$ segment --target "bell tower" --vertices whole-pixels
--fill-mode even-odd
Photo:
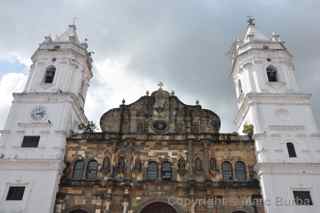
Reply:
[[[86,42],[80,42],[77,34],[75,25],[69,25],[68,29],[62,34],[54,39],[47,35],[32,56],[32,63],[27,83],[23,92],[13,94],[14,99],[4,128],[1,132],[0,145],[0,187],[1,198],[0,203],[1,208],[0,212],[18,212],[29,213],[36,212],[51,213],[53,210],[57,189],[64,166],[64,156],[66,139],[72,132],[77,130],[79,124],[87,124],[87,119],[84,113],[84,106],[89,82],[92,77],[92,59]]]
[[[232,76],[235,86],[238,109],[235,121],[240,135],[245,125],[252,125],[254,130],[253,136],[255,140],[255,144],[257,160],[256,170],[259,177],[267,213],[297,213],[320,212],[320,142],[319,128],[313,113],[311,103],[311,95],[304,93],[299,89],[295,76],[295,69],[292,56],[278,34],[274,32],[270,38],[257,31],[254,18],[249,18],[246,30],[233,44],[231,53],[232,57]]]

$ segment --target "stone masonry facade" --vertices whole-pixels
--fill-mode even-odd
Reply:
[[[235,133],[219,133],[220,119],[215,113],[201,108],[199,104],[193,106],[183,104],[175,95],[161,89],[142,97],[135,103],[128,105],[122,104],[119,108],[113,109],[104,114],[101,119],[101,132],[87,132],[75,134],[68,139],[65,159],[66,167],[61,181],[55,209],[55,213],[72,213],[83,212],[92,213],[149,212],[147,207],[155,203],[162,203],[171,207],[173,212],[236,212],[259,213],[264,212],[261,202],[260,188],[254,170],[254,166],[256,162],[254,146],[254,141],[248,136],[240,136]]]

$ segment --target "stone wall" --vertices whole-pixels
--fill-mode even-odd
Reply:
[[[76,135],[67,141],[66,167],[57,198],[56,213],[68,213],[75,209],[83,209],[89,213],[108,212],[140,212],[144,207],[153,202],[160,202],[169,204],[175,208],[177,212],[216,212],[230,212],[236,210],[243,210],[247,212],[263,212],[262,208],[256,208],[249,202],[252,197],[260,197],[260,189],[253,170],[255,163],[254,145],[253,141],[246,137],[233,134],[208,134],[186,135],[171,134],[161,135],[138,135],[130,134],[126,135],[99,133]],[[233,178],[224,181],[222,173],[222,164],[225,161],[231,162],[233,169]],[[245,163],[246,172],[244,180],[236,180],[235,164],[238,160]],[[147,174],[148,166],[150,161],[158,163],[157,178],[151,180]],[[97,175],[89,178],[86,174],[88,170],[88,166],[92,160],[98,161]],[[85,166],[81,177],[74,177],[75,163],[79,160],[83,160]],[[168,160],[171,164],[172,170],[170,178],[164,178],[161,165]],[[110,162],[106,161],[106,157],[110,159]]]

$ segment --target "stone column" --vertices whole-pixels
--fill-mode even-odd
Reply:
[[[103,213],[111,213],[111,209],[112,193],[112,189],[110,188],[108,188],[107,193],[104,194],[104,200],[103,205],[104,209]]]
[[[129,207],[129,190],[130,189],[126,188],[124,190],[124,198],[122,203],[123,209],[122,213],[123,212],[124,213],[128,213]]]

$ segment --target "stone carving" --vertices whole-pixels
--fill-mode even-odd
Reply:
[[[213,112],[207,109],[203,109],[198,105],[187,105],[180,101],[176,96],[172,96],[166,91],[161,88],[150,95],[142,96],[140,99],[133,103],[128,105],[123,104],[118,108],[113,109],[105,113],[101,118],[100,123],[101,129],[103,132],[126,133],[134,133],[138,134],[145,133],[150,133],[163,134],[169,132],[173,132],[181,134],[188,132],[193,133],[215,133],[219,132],[220,126],[220,118]]]
[[[200,158],[198,156],[195,160],[194,165],[195,163],[195,171],[199,171],[197,172],[202,171],[202,162]]]

